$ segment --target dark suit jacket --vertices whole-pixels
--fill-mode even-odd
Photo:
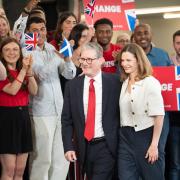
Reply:
[[[64,99],[64,103],[63,108],[61,120],[62,120],[62,135],[64,150],[66,152],[72,150],[76,150],[77,157],[82,166],[84,164],[86,148],[86,141],[84,137],[85,121],[83,101],[84,76],[80,76],[70,81],[66,85]],[[105,138],[107,142],[109,149],[114,157],[117,155],[118,131],[120,119],[119,104],[119,100],[121,84],[118,76],[113,74],[108,74],[102,73],[102,124],[105,135]]]

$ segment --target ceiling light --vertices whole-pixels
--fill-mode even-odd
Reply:
[[[164,19],[179,18],[180,18],[180,13],[165,13],[163,16]]]
[[[173,12],[180,11],[180,6],[169,6],[165,7],[159,7],[149,8],[135,9],[136,15],[151,14],[162,13]]]

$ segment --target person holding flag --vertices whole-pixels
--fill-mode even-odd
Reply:
[[[1,60],[5,68],[6,68],[7,76],[5,79],[0,81],[0,116],[1,114],[0,123],[0,160],[2,167],[2,171],[1,180],[5,180],[9,179],[13,180],[18,179],[22,179],[28,155],[33,149],[32,139],[31,124],[28,108],[29,98],[29,94],[36,95],[38,87],[35,79],[33,75],[32,66],[33,61],[32,56],[23,57],[21,47],[17,40],[10,37],[8,37],[2,40],[0,48]]]
[[[180,120],[179,122],[180,116],[180,111],[173,111],[169,113],[170,119],[170,127],[167,144],[167,155],[166,153],[167,162],[169,162],[166,169],[167,169],[167,173],[168,175],[167,179],[171,180],[175,180],[180,179],[180,138]],[[180,64],[180,30],[177,30],[173,35],[172,37],[174,50],[175,50],[175,55],[171,57],[171,60],[175,66],[179,66]]]
[[[28,20],[26,28],[26,33],[33,33],[37,32],[39,34],[38,41],[38,45],[35,50],[31,51],[26,51],[25,54],[31,54],[35,60],[33,64],[33,68],[35,75],[38,80],[38,84],[39,88],[37,95],[31,99],[32,111],[32,120],[34,125],[35,135],[35,149],[30,158],[31,163],[30,166],[30,180],[65,180],[68,172],[69,164],[64,157],[62,141],[61,134],[61,124],[60,124],[63,101],[63,98],[61,89],[61,85],[59,81],[59,71],[66,79],[72,79],[76,73],[76,69],[72,61],[68,57],[63,59],[56,49],[50,44],[46,42],[46,36],[47,34],[45,21],[38,17],[33,17]]]
[[[77,23],[77,19],[75,15],[71,12],[63,12],[59,17],[57,22],[56,29],[54,33],[54,37],[50,42],[55,48],[58,52],[62,46],[62,44],[64,40],[64,38],[68,40],[69,36],[70,33],[72,29]],[[65,78],[60,74],[60,80],[62,91],[63,93],[64,91],[65,84],[67,81],[67,79]],[[64,44],[66,43],[65,41]]]
[[[77,19],[75,15],[71,12],[64,12],[59,16],[56,29],[54,35],[54,39],[49,43],[51,44],[55,47],[58,52],[59,50],[64,39],[64,38],[68,39],[69,37],[69,35],[72,29],[77,23]]]

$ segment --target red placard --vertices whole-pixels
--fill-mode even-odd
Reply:
[[[162,87],[162,95],[164,100],[165,110],[168,111],[179,111],[180,109],[180,66],[171,66],[167,67],[153,67],[154,75],[160,82]]]
[[[134,29],[136,16],[135,13],[135,4],[134,0],[83,0],[85,9],[85,15],[86,21],[88,25],[93,26],[94,22],[99,19],[102,18],[107,18],[111,20],[113,22],[114,30],[130,30],[132,31]],[[91,11],[93,11],[94,16],[92,15]]]

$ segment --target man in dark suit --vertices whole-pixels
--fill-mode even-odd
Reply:
[[[112,180],[117,154],[118,132],[120,119],[119,118],[120,114],[119,109],[119,98],[121,84],[117,75],[101,73],[101,66],[105,61],[103,57],[103,50],[101,46],[96,43],[91,42],[83,46],[80,59],[81,67],[84,75],[78,77],[67,83],[65,93],[62,115],[62,134],[65,156],[67,160],[73,162],[77,160],[79,161],[82,169],[86,174],[89,180]]]

